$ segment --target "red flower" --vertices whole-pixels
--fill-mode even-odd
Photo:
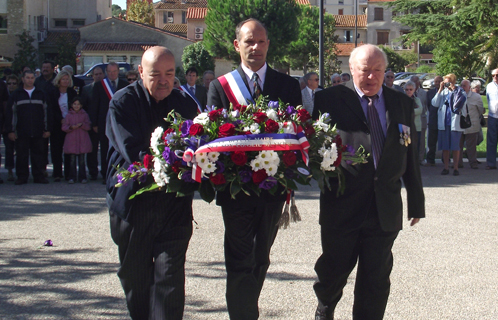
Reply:
[[[246,164],[247,162],[247,156],[245,152],[243,151],[236,151],[231,154],[231,159],[233,163],[239,166],[242,166]]]
[[[240,114],[244,113],[247,107],[248,106],[243,105],[239,105],[237,106],[233,106],[233,109],[237,111],[239,111]]]
[[[334,142],[335,142],[338,147],[342,146],[342,137],[341,139],[340,135],[337,135]]]
[[[278,131],[279,127],[278,123],[275,121],[271,119],[268,119],[265,123],[265,132],[269,133],[273,133]]]
[[[311,119],[311,117],[309,113],[306,109],[299,109],[298,112],[298,117],[299,121],[304,122],[305,122],[310,119]]]
[[[342,151],[341,153],[338,149],[338,156],[336,160],[333,165],[334,167],[338,167],[340,165],[342,158]]]
[[[261,112],[255,112],[254,114],[253,112],[253,117],[255,121],[255,122],[260,123],[264,122],[266,120],[267,116],[265,113]]]
[[[146,154],[144,157],[143,163],[144,167],[148,169],[152,169],[153,165],[153,156],[149,154]]]
[[[221,138],[222,137],[226,137],[233,136],[235,133],[235,127],[234,125],[230,123],[228,123],[221,125],[219,128],[219,135],[217,135]]]
[[[178,161],[175,161],[171,167],[174,172],[178,174],[180,171],[181,161],[177,160]]]
[[[203,132],[203,126],[199,124],[194,124],[190,127],[189,131],[189,135],[193,136],[197,136],[202,134]]]
[[[219,110],[214,110],[208,113],[208,118],[209,116],[210,121],[214,122],[220,117],[222,113],[222,109],[217,109]]]
[[[141,163],[136,161],[132,163],[134,164],[132,165],[140,167],[141,165]]]
[[[267,171],[263,169],[261,170],[260,170],[253,172],[252,177],[252,179],[255,184],[259,184],[268,177],[266,172]]]
[[[220,185],[226,183],[226,180],[223,174],[221,173],[217,173],[219,174],[214,174],[210,176],[210,180],[216,185]]]
[[[287,151],[283,153],[283,159],[282,159],[284,163],[287,167],[294,165],[296,162],[296,155],[294,152],[290,151]]]
[[[315,130],[311,124],[307,124],[307,125],[304,129],[305,134],[308,138],[312,135],[315,134]]]

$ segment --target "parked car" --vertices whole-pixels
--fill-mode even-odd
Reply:
[[[94,65],[88,70],[85,73],[81,74],[75,75],[75,78],[77,78],[81,79],[85,81],[85,85],[90,83],[93,82],[92,73],[94,68],[96,67],[100,67],[105,71],[108,64],[109,63],[100,63]],[[119,78],[125,80],[127,80],[126,79],[125,75],[127,71],[131,70],[131,67],[128,63],[124,62],[116,62],[119,66]]]
[[[398,72],[396,73],[395,74],[395,80],[398,79],[399,79],[409,74],[412,75],[416,73],[410,72]]]
[[[405,74],[403,77],[396,80],[394,82],[395,85],[398,85],[402,87],[410,80],[411,76],[417,75],[419,77],[420,83],[422,83],[426,80],[432,78],[434,78],[436,75],[433,73],[414,73],[412,74]]]

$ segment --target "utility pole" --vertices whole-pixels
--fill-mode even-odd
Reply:
[[[324,86],[324,0],[320,0],[319,11],[320,9],[319,22],[319,83],[323,88]]]

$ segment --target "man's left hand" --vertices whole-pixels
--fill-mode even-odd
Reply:
[[[411,221],[410,226],[414,226],[416,224],[420,221],[420,218],[410,218],[407,220]]]
[[[50,132],[46,131],[44,131],[42,136],[44,137],[42,138],[49,138],[50,136]]]

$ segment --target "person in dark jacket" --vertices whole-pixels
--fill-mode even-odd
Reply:
[[[43,140],[49,137],[52,126],[51,117],[51,111],[47,106],[47,101],[45,93],[34,86],[35,76],[33,71],[26,71],[23,75],[22,79],[24,87],[18,89],[10,96],[6,112],[6,131],[9,132],[9,139],[16,142],[16,171],[17,179],[14,184],[19,185],[27,183],[29,175],[29,160],[31,157],[31,168],[34,182],[45,184],[50,182],[44,177],[43,171],[45,163],[44,158]]]
[[[145,154],[149,153],[151,133],[159,126],[167,130],[168,124],[163,120],[172,109],[179,113],[186,119],[193,119],[197,114],[197,107],[194,101],[178,90],[173,90],[175,71],[175,60],[172,52],[163,47],[152,47],[144,53],[139,70],[142,80],[137,81],[116,93],[110,102],[106,130],[109,141],[109,160],[107,176],[107,201],[110,215],[111,235],[118,248],[120,263],[118,274],[125,292],[128,308],[132,319],[158,319],[182,320],[185,298],[185,255],[192,232],[192,194],[180,198],[173,193],[156,192],[144,193],[130,200],[129,197],[139,189],[138,183],[133,183],[117,188],[116,166],[126,168],[135,161],[142,161]]]

